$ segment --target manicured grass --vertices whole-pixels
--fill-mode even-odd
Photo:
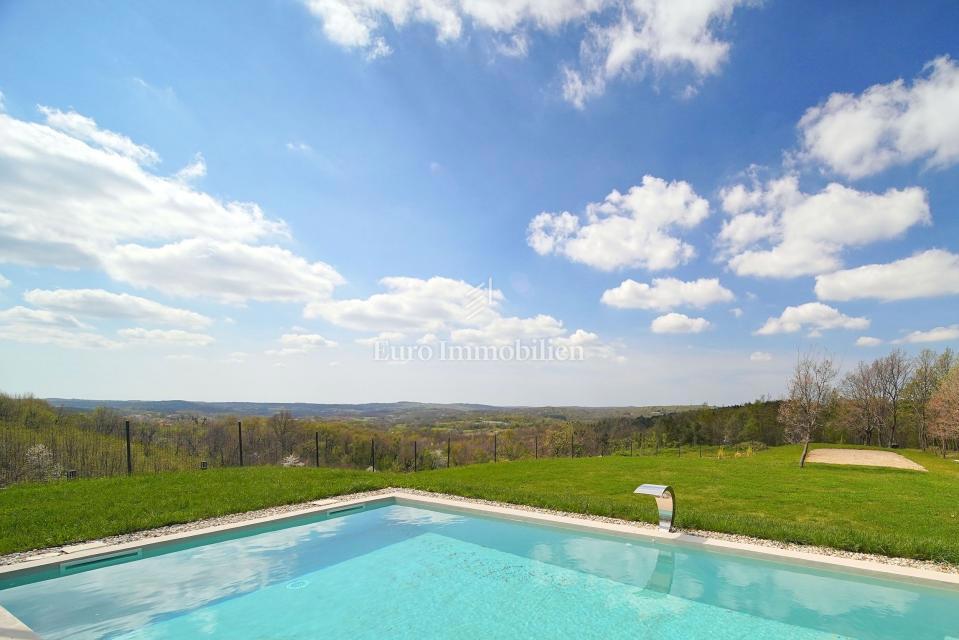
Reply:
[[[652,501],[630,493],[641,482],[669,483],[678,491],[678,526],[726,532],[861,551],[959,563],[959,464],[915,451],[900,452],[925,466],[930,472],[820,465],[799,469],[797,447],[782,447],[741,458],[700,458],[694,450],[681,457],[671,455],[539,460],[486,464],[413,474],[387,474],[319,469],[248,468],[80,481],[13,487],[0,491],[0,553],[54,545],[207,517],[388,486],[402,486],[522,504],[653,522],[655,517]]]

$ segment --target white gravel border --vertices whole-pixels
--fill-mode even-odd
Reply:
[[[304,503],[278,506],[260,510],[238,513],[98,539],[82,543],[16,553],[0,556],[0,567],[45,559],[110,546],[178,534],[265,518],[269,518],[316,507],[389,495],[402,494],[430,499],[446,500],[497,508],[505,508],[557,517],[596,522],[641,529],[651,533],[659,531],[653,524],[594,515],[565,512],[523,505],[402,488],[387,488],[373,491],[341,495]],[[959,575],[959,566],[953,564],[846,551],[833,548],[782,542],[734,534],[687,529],[680,529],[680,533],[707,540],[721,541],[796,553],[813,554],[823,557],[874,563],[889,566]]]

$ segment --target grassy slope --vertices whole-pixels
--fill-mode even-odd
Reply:
[[[642,481],[669,483],[678,491],[678,523],[681,527],[714,530],[870,552],[947,561],[959,564],[959,464],[917,452],[903,452],[929,469],[929,473],[879,469],[811,465],[799,470],[797,447],[782,447],[747,458],[718,460],[692,455],[541,460],[479,465],[425,473],[400,475],[328,470],[267,468],[224,470],[15,487],[0,491],[0,553],[46,546],[222,514],[384,486],[404,486],[594,514],[654,521],[653,502],[630,493]]]

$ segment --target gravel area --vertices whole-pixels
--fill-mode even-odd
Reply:
[[[819,448],[810,451],[806,458],[807,463],[837,464],[894,468],[921,471],[927,471],[924,467],[897,453],[885,451],[851,449]]]
[[[0,556],[0,566],[59,555],[90,546],[112,545],[226,524],[236,523],[268,516],[284,514],[305,509],[321,504],[329,504],[401,491],[408,494],[457,500],[469,503],[511,508],[530,512],[573,517],[586,520],[626,525],[642,529],[655,530],[656,526],[649,523],[631,521],[601,516],[572,513],[474,498],[467,498],[450,494],[441,494],[412,489],[388,488],[374,491],[342,495],[305,503],[281,506],[218,517],[104,538],[86,543],[11,554]],[[922,569],[946,573],[959,574],[959,566],[950,564],[845,551],[832,548],[781,542],[733,534],[686,529],[679,529],[680,532],[706,538],[750,544],[773,548],[812,553],[827,556],[877,562],[889,565]]]

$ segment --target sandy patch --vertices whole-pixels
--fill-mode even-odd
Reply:
[[[822,448],[813,450],[807,455],[806,462],[811,463],[837,464],[882,467],[926,471],[924,467],[912,461],[897,453],[886,451],[847,449]]]

